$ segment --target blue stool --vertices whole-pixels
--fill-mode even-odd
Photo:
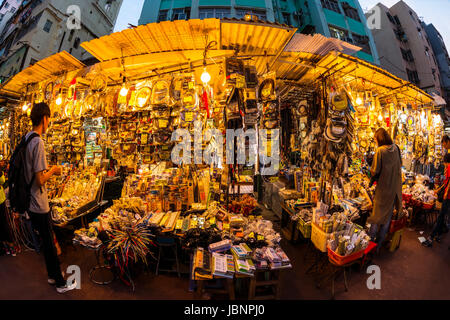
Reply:
[[[176,272],[178,275],[178,277],[181,277],[178,258],[178,250],[176,240],[172,238],[157,237],[156,242],[157,247],[158,245],[158,257],[156,269],[156,275],[158,275],[160,271],[165,272]],[[176,270],[170,269],[172,270],[166,269],[160,269],[160,263],[162,260],[165,261],[171,261],[176,263]],[[168,251],[168,249],[171,249],[174,255],[174,258],[170,257],[166,257],[161,253],[165,250]]]

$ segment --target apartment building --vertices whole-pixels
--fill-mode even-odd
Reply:
[[[146,0],[143,7],[139,23],[144,24],[169,20],[217,18],[243,18],[247,13],[261,20],[286,24],[299,28],[299,32],[312,34],[320,33],[328,37],[335,37],[359,46],[363,49],[355,55],[372,63],[379,63],[377,51],[370,31],[367,27],[366,18],[357,0],[305,0],[301,1],[295,0]]]
[[[423,24],[423,28],[425,29],[432,47],[434,55],[437,61],[438,66],[440,75],[440,79],[443,97],[446,101],[448,107],[450,107],[450,58],[444,40],[442,36],[432,23],[427,25]]]
[[[21,0],[3,0],[0,4],[0,33],[1,33],[8,20],[9,20],[19,7],[23,1]]]
[[[83,42],[112,33],[120,9],[122,4],[122,0],[98,0],[94,1],[76,0],[32,0],[23,2],[6,24],[0,36],[0,81],[5,81],[20,71],[42,59],[62,51],[66,51],[70,53],[76,58],[83,61],[93,58],[79,45]]]
[[[440,81],[440,74],[436,58],[426,31],[423,26],[423,23],[415,11],[411,8],[403,1],[400,1],[393,6],[389,8],[380,3],[376,5],[381,10],[381,28],[372,31],[380,59],[380,63],[383,68],[403,79],[410,81],[428,93],[433,94],[442,95]]]

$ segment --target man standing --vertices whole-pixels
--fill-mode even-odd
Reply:
[[[440,242],[441,238],[440,239],[441,234],[448,231],[448,229],[445,223],[446,216],[447,216],[450,210],[450,190],[449,186],[450,176],[450,154],[448,154],[448,150],[450,149],[450,136],[444,135],[442,142],[442,146],[446,149],[447,153],[444,157],[444,170],[445,179],[443,185],[439,189],[444,189],[444,194],[442,206],[441,211],[439,215],[433,228],[432,232],[428,238],[423,244],[424,246],[428,247],[432,247],[433,241]]]
[[[31,185],[31,192],[30,204],[28,212],[32,222],[33,228],[38,232],[43,244],[42,250],[45,260],[48,276],[48,283],[56,286],[57,293],[63,293],[75,289],[77,285],[76,283],[68,284],[64,279],[62,275],[55,245],[51,220],[50,210],[45,183],[54,175],[61,175],[62,168],[54,165],[49,171],[47,164],[44,143],[40,136],[46,133],[49,124],[51,112],[49,106],[44,103],[39,103],[34,106],[31,112],[31,117],[33,130],[26,135],[26,139],[32,139],[28,144],[26,152],[25,179],[28,185]]]

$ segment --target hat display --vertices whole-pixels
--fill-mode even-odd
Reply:
[[[326,129],[324,134],[326,139],[331,142],[336,143],[341,143],[345,137],[346,133],[346,130],[345,123],[341,122],[335,122],[331,119],[328,119]]]

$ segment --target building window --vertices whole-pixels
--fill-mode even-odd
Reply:
[[[286,12],[284,12],[283,14],[282,12],[283,19],[285,24],[290,25],[291,25],[290,18],[290,14]]]
[[[400,25],[401,25],[400,21],[397,15],[396,15],[392,18],[394,18],[395,24]]]
[[[348,31],[336,27],[330,26],[329,27],[331,37],[333,37],[343,41],[350,42],[354,42],[349,38],[348,34]]]
[[[74,49],[78,49],[80,45],[81,40],[79,40],[81,39],[77,37],[74,42],[74,46],[73,44]]]
[[[189,18],[189,15],[186,9],[173,9],[172,14],[172,20],[185,20]]]
[[[371,49],[370,46],[369,37],[367,36],[363,36],[356,34],[353,33],[352,36],[354,41],[352,42],[356,45],[362,48],[362,51],[368,54],[372,55]]]
[[[413,62],[414,60],[414,56],[413,58],[412,51],[410,50],[405,50],[402,48],[401,47],[401,51],[403,59],[409,62]]]
[[[245,17],[245,15],[249,14],[253,16],[255,16],[260,20],[267,20],[266,13],[266,11],[264,10],[246,9],[242,9],[242,8],[240,9],[236,9],[236,17],[240,19],[241,19]]]
[[[166,21],[168,20],[168,10],[160,10],[159,13],[157,22]]]
[[[355,20],[361,22],[357,9],[350,6],[348,2],[343,2],[342,5],[344,11],[346,16]]]
[[[216,18],[221,19],[226,18],[230,18],[231,16],[231,9],[227,8],[200,8],[199,11],[199,19]]]
[[[12,7],[10,11],[12,14],[15,13],[16,9],[15,7]]]
[[[323,8],[328,9],[334,11],[338,13],[341,13],[337,0],[321,0],[322,6]]]
[[[49,20],[47,20],[44,26],[43,30],[48,33],[49,33],[53,24],[53,22]]]
[[[105,8],[104,6],[105,12],[109,12],[111,10],[112,6],[112,0],[108,0],[107,2],[106,0]]]
[[[31,58],[30,62],[30,66],[35,64],[39,61],[33,58]]]
[[[419,79],[417,71],[413,71],[409,69],[406,69],[409,81],[415,84],[419,84],[420,83],[420,79]]]
[[[396,22],[392,15],[388,12],[386,12],[387,16],[391,23],[396,24]]]
[[[75,31],[73,30],[72,29],[69,35],[68,42],[71,42],[73,38],[74,34]]]

